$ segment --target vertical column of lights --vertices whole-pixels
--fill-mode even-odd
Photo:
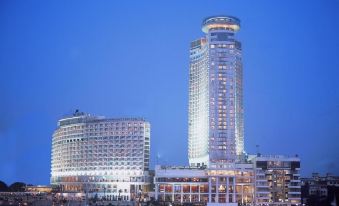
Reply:
[[[207,35],[210,45],[210,55],[213,60],[211,63],[211,72],[215,74],[211,77],[215,83],[211,85],[211,94],[212,98],[217,99],[217,104],[211,105],[211,114],[215,113],[217,115],[210,117],[216,120],[218,126],[214,127],[211,127],[210,137],[212,141],[210,147],[211,151],[211,155],[210,159],[215,162],[220,161],[233,161],[234,157],[235,149],[233,145],[235,145],[234,128],[234,107],[233,100],[234,96],[233,87],[233,83],[235,78],[232,55],[230,51],[230,47],[233,46],[232,39],[229,37],[233,36],[233,31],[226,30],[223,28],[216,28],[208,31]],[[219,36],[227,36],[228,39],[223,39]]]
[[[243,153],[244,149],[244,129],[243,108],[243,72],[241,52],[241,46],[240,42],[236,41],[235,40],[235,44],[233,47],[231,51],[235,56],[235,60],[234,65],[236,74],[235,83],[235,102],[236,102],[234,110],[235,112],[235,133],[236,153],[237,155],[241,155]]]
[[[208,118],[209,106],[208,83],[209,85],[208,52],[205,39],[200,39],[191,43],[191,47],[190,56],[191,60],[190,69],[190,77],[189,100],[189,160],[191,165],[196,165],[202,162],[202,158],[207,160],[208,151],[207,149],[208,141],[208,129],[209,123]]]

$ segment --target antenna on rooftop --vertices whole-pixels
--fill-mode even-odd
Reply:
[[[158,162],[160,157],[159,151],[156,156],[156,165],[157,165],[160,163]]]
[[[259,157],[260,154],[260,152],[259,149],[260,145],[256,145],[256,153]]]

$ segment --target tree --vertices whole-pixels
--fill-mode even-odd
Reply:
[[[0,192],[4,192],[8,191],[8,187],[6,183],[1,181],[0,182]]]
[[[16,182],[14,183],[9,186],[9,190],[12,192],[24,192],[25,190],[25,188],[26,184],[22,182]]]

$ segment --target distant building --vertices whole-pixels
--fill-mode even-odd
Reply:
[[[56,190],[54,189],[56,188],[51,187],[53,186],[39,185],[34,186],[32,185],[27,185],[25,188],[25,192],[34,193],[51,193]]]
[[[142,193],[148,192],[150,181],[149,173],[150,147],[150,124],[142,118],[128,118],[110,119],[91,115],[76,111],[73,115],[63,118],[58,121],[58,126],[53,135],[52,144],[51,177],[51,184],[60,186],[62,192],[82,192],[94,196],[104,197],[114,200],[118,199],[127,200],[134,199]]]
[[[301,184],[304,192],[303,197],[303,203],[307,203],[308,199],[313,197],[319,200],[322,199],[327,199],[329,195],[330,192],[334,192],[330,190],[336,190],[333,188],[337,188],[338,191],[339,187],[339,176],[336,176],[332,174],[328,173],[324,176],[320,176],[320,174],[318,173],[312,173],[312,177],[306,178],[301,178]]]

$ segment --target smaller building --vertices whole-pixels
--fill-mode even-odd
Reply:
[[[36,186],[30,185],[29,187],[29,185],[25,187],[25,192],[36,193],[51,193],[55,191],[55,187],[43,185],[34,185]]]
[[[301,193],[300,170],[300,158],[297,156],[268,155],[262,155],[258,154],[253,160],[254,164],[254,168],[256,176],[256,182],[255,197],[257,205],[297,205],[301,204]]]
[[[301,204],[300,168],[300,159],[295,156],[291,157],[276,155],[252,155],[239,162],[230,164],[212,164],[209,168],[203,167],[186,167],[164,166],[156,166],[154,179],[155,189],[155,199],[159,201],[179,203],[191,203],[199,205],[280,205],[288,206],[297,205]]]
[[[158,166],[156,167],[155,188],[155,196],[158,201],[172,202],[177,203],[193,203],[196,205],[217,205],[221,204],[232,205],[238,205],[238,203],[247,204],[254,204],[254,184],[255,182],[252,164],[232,164],[228,168],[222,167],[211,168],[197,167],[180,167]]]
[[[209,181],[206,172],[203,168],[195,167],[185,167],[165,166],[161,166],[157,165],[155,168],[155,176],[154,180],[155,184],[155,199],[159,201],[173,202],[180,203],[184,203],[188,202],[197,203],[201,202],[204,203],[208,202],[209,188]]]
[[[319,199],[326,199],[329,195],[330,191],[328,190],[331,188],[339,188],[339,176],[336,176],[330,173],[328,173],[324,176],[320,176],[320,174],[318,173],[312,173],[312,177],[305,178],[301,178],[301,185],[302,187],[304,192],[303,197],[303,202],[306,203],[310,197],[316,198]]]

